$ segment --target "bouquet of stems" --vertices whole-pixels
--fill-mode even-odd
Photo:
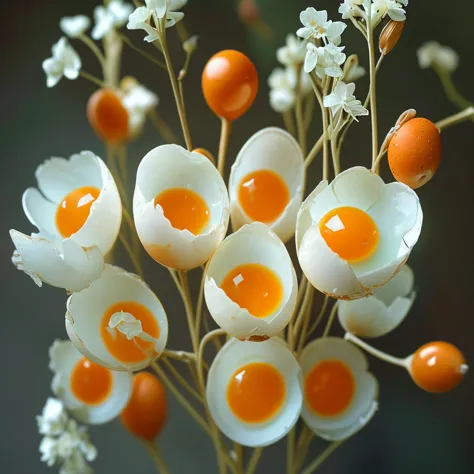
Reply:
[[[379,131],[377,119],[377,71],[402,36],[408,0],[344,0],[339,9],[343,21],[329,21],[327,12],[310,7],[300,13],[301,26],[276,53],[281,66],[269,76],[270,106],[282,116],[285,128],[265,127],[249,138],[233,162],[226,181],[232,123],[247,112],[258,93],[257,68],[243,52],[221,50],[209,59],[202,72],[202,90],[207,103],[222,123],[217,159],[208,150],[194,147],[185,104],[184,85],[198,38],[187,34],[181,10],[187,0],[154,0],[136,1],[110,0],[94,9],[95,24],[89,37],[90,19],[82,15],[63,18],[59,24],[64,36],[52,47],[52,57],[42,62],[49,88],[61,80],[82,77],[97,86],[87,105],[87,119],[105,146],[106,161],[90,151],[47,160],[36,169],[37,187],[24,191],[23,210],[38,232],[27,235],[11,229],[14,247],[12,262],[39,286],[45,283],[68,291],[65,322],[68,339],[54,341],[49,350],[53,397],[48,399],[38,422],[42,460],[65,474],[88,474],[97,451],[90,441],[85,424],[103,424],[119,416],[125,428],[144,443],[161,474],[170,472],[156,441],[166,419],[166,387],[214,444],[219,474],[255,474],[265,447],[286,437],[287,473],[312,474],[341,443],[361,430],[378,411],[378,380],[370,373],[366,353],[403,368],[421,389],[434,393],[447,392],[460,383],[468,367],[460,350],[446,342],[429,342],[404,358],[392,357],[364,341],[392,332],[406,317],[415,298],[413,272],[406,263],[422,229],[423,212],[415,190],[427,184],[437,171],[441,156],[441,135],[447,127],[474,118],[474,106],[457,91],[451,77],[459,62],[455,52],[432,41],[417,51],[421,67],[432,67],[439,76],[448,96],[462,111],[437,122],[416,116],[414,108],[402,112],[389,131]],[[157,110],[158,96],[133,77],[120,77],[120,63],[126,47],[168,72],[185,146]],[[182,300],[184,314],[169,325],[166,309],[147,283],[141,264],[146,254],[168,270]],[[342,149],[347,132],[359,120],[370,120],[372,153],[361,165],[343,170]],[[129,169],[127,149],[150,119],[166,143],[148,151],[137,169],[133,197],[128,189]],[[342,38],[346,27],[356,27],[367,46],[370,84],[364,101],[355,98],[356,80],[366,73],[357,55],[349,55]],[[69,40],[81,41],[99,61],[103,76],[98,78],[83,70],[82,61]],[[185,318],[191,343],[189,351],[167,347],[168,331],[178,330]],[[253,1],[243,0],[239,8],[241,18],[268,32]],[[177,73],[167,45],[175,28],[183,48],[182,68]],[[317,107],[323,124],[320,137],[313,145],[307,141]],[[114,265],[116,245],[122,245],[134,274]],[[306,460],[313,438],[328,440],[327,448],[313,460]],[[380,164],[387,157],[394,180],[386,184],[379,175]],[[306,175],[320,170],[323,178],[314,190],[306,190]],[[202,274],[198,295],[191,294],[188,276],[191,271]],[[145,33],[146,47],[138,47],[123,27]],[[336,318],[346,333],[343,338],[330,336]],[[286,246],[295,241],[297,261],[292,261]],[[313,304],[318,291],[323,297],[320,309]]]

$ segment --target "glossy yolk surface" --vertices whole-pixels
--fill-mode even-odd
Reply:
[[[135,338],[129,341],[126,336],[117,330],[110,330],[109,325],[109,321],[113,314],[120,312],[124,312],[132,314],[135,318],[141,322],[143,331],[155,339],[159,338],[160,333],[160,329],[152,312],[142,304],[132,301],[124,301],[113,304],[106,310],[102,318],[100,330],[102,340],[110,354],[122,363],[133,363],[145,360],[153,346],[153,342],[148,342]]]
[[[326,417],[337,416],[347,409],[353,398],[355,387],[355,381],[351,371],[343,362],[336,360],[325,360],[315,365],[308,373],[305,380],[305,398],[311,410],[318,415]]]
[[[56,213],[56,225],[59,232],[65,238],[69,237],[79,231],[89,217],[90,209],[93,203],[100,196],[100,189],[90,186],[84,186],[71,191],[62,201],[58,206]]]
[[[225,277],[220,286],[227,296],[242,308],[248,310],[250,314],[256,317],[265,317],[271,314],[280,304],[283,294],[283,286],[277,274],[263,265],[254,263],[250,263],[234,267]]]
[[[89,405],[96,405],[101,403],[106,399],[110,392],[112,387],[112,376],[111,371],[104,367],[90,361],[84,357],[76,363],[71,373],[70,380],[70,387],[72,392],[80,401]]]
[[[377,247],[379,236],[378,230],[374,221],[366,212],[354,207],[345,206],[333,209],[326,214],[320,221],[319,226],[321,234],[330,249],[343,259],[350,262],[355,262],[363,260],[371,256]]]
[[[290,194],[286,184],[280,176],[272,171],[268,170],[257,170],[249,174],[243,178],[239,186],[238,193],[238,199],[241,206],[244,211],[252,220],[262,222],[268,224],[276,220],[282,213],[289,202],[290,198]]]
[[[162,207],[164,215],[171,223],[174,228],[181,230],[187,229],[192,233],[196,235],[202,231],[209,221],[210,213],[206,202],[195,192],[189,189],[183,188],[172,188],[164,191],[155,197],[154,204]]]
[[[278,413],[285,400],[286,388],[284,379],[278,370],[273,366],[267,363],[255,362],[241,367],[233,373],[227,388],[227,402],[233,414],[243,421],[249,423],[261,423],[267,421]]]

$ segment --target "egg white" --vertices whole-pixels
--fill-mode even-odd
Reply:
[[[225,236],[229,219],[229,203],[225,183],[217,170],[207,158],[197,152],[190,152],[177,145],[162,145],[150,151],[143,159],[139,165],[133,202],[134,219],[138,235],[145,249],[154,260],[167,267],[184,270],[189,270],[205,263],[214,252]],[[198,236],[187,230],[175,229],[164,215],[162,207],[154,204],[154,197],[169,188],[187,188],[197,193],[206,203],[210,212],[209,222]]]
[[[215,358],[209,370],[206,391],[207,402],[212,418],[223,433],[232,440],[245,446],[254,447],[267,446],[276,442],[287,434],[299,418],[302,404],[302,380],[300,367],[294,356],[281,339],[273,338],[264,342],[256,343],[231,339],[224,345]],[[268,421],[261,423],[248,423],[244,422],[234,415],[229,406],[226,399],[227,388],[232,376],[240,367],[255,362],[268,363],[278,370],[285,382],[286,392],[284,404],[277,413]]]
[[[61,158],[51,158],[38,167],[36,171],[36,178],[40,189],[32,188],[27,189],[23,195],[23,207],[26,215],[32,224],[36,226],[39,230],[63,240],[56,226],[55,217],[58,206],[71,191],[84,186],[94,186],[100,190],[100,194],[91,206],[89,215],[83,226],[74,234],[68,237],[84,247],[97,246],[104,254],[108,253],[117,239],[120,228],[122,216],[122,208],[118,190],[110,171],[102,160],[90,151],[84,151],[79,154],[72,155],[69,160]]]
[[[245,144],[239,153],[232,167],[229,182],[229,194],[230,198],[232,227],[234,231],[239,229],[242,225],[254,222],[242,208],[238,198],[239,183],[250,173],[259,170],[265,169],[275,172],[285,183],[290,193],[290,200],[281,215],[273,222],[267,224],[280,238],[284,242],[288,241],[294,234],[297,214],[302,201],[305,175],[304,164],[304,158],[298,144],[291,134],[277,127],[268,127],[254,134]]]
[[[320,416],[312,411],[308,403],[304,400],[301,416],[310,429],[319,436],[325,439],[334,441],[344,439],[354,434],[368,423],[378,408],[378,404],[376,400],[378,396],[378,383],[374,376],[369,372],[367,359],[361,350],[343,339],[334,337],[326,337],[315,340],[307,345],[302,352],[300,359],[301,368],[305,377],[315,365],[325,360],[338,360],[345,364],[352,372],[355,382],[355,392],[349,407],[337,416],[329,417]]]
[[[395,275],[405,263],[421,232],[422,212],[416,193],[408,187],[400,183],[384,184],[381,178],[363,167],[354,167],[338,175],[330,185],[325,180],[310,194],[301,207],[298,215],[296,235],[297,255],[303,271],[313,286],[332,297],[343,299],[355,299],[372,294]],[[319,222],[324,215],[331,210],[343,206],[349,206],[358,208],[364,211],[375,221],[379,234],[379,239],[377,247],[373,254],[362,262],[350,263],[342,259],[328,247],[319,230]]]
[[[204,289],[205,300],[210,313],[217,324],[231,335],[240,339],[247,339],[257,336],[265,336],[270,337],[279,333],[289,322],[292,316],[296,305],[298,286],[296,273],[287,250],[281,240],[264,224],[257,222],[244,226],[236,232],[227,237],[210,260],[207,268]],[[225,277],[234,267],[249,263],[258,263],[272,270],[277,274],[283,287],[283,297],[279,305],[268,317],[260,318],[252,315],[229,298],[220,286]]]
[[[339,301],[338,314],[339,320],[342,326],[346,331],[361,337],[379,337],[388,333],[398,327],[407,315],[415,299],[415,292],[413,291],[414,277],[412,270],[405,264],[398,273],[372,296],[354,301]]]
[[[74,368],[78,361],[84,357],[74,346],[70,341],[62,341],[56,340],[51,347],[49,351],[50,361],[49,368],[55,373],[52,383],[52,390],[79,421],[90,424],[101,424],[110,421],[120,414],[128,402],[132,392],[132,373],[124,372],[110,371],[112,378],[112,384],[107,398],[99,404],[92,405],[85,403],[76,397],[71,389],[71,378]]]
[[[160,301],[143,280],[136,275],[127,272],[120,268],[107,264],[100,278],[83,291],[71,295],[67,301],[66,328],[69,337],[77,349],[90,360],[113,370],[137,371],[146,367],[161,354],[166,345],[168,334],[168,323],[165,311]],[[142,361],[135,363],[126,364],[116,359],[107,349],[100,335],[100,328],[103,315],[111,305],[123,301],[133,301],[142,304],[153,314],[160,331],[159,337],[156,341],[154,350],[157,354]]]

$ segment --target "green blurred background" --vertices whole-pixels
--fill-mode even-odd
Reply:
[[[91,16],[97,0],[44,1],[24,0],[20,2],[2,2],[1,134],[2,166],[1,200],[4,217],[1,221],[2,302],[0,360],[2,377],[0,383],[0,472],[7,474],[40,474],[56,471],[39,462],[37,433],[35,419],[50,393],[47,349],[55,338],[65,338],[64,321],[65,293],[52,287],[37,288],[28,277],[9,264],[13,247],[7,231],[12,227],[28,233],[33,230],[21,209],[21,195],[28,186],[35,185],[34,170],[39,163],[53,155],[66,157],[87,148],[103,156],[103,146],[90,129],[85,116],[85,105],[94,88],[82,79],[72,82],[64,79],[52,90],[47,89],[41,63],[61,34],[57,23],[62,16],[80,14]],[[418,297],[409,317],[394,333],[374,341],[377,346],[399,356],[406,356],[426,341],[442,339],[457,344],[472,364],[474,359],[472,299],[473,285],[473,228],[472,221],[474,157],[474,127],[472,121],[443,132],[443,161],[437,176],[419,193],[425,216],[423,232],[409,262],[417,276]],[[468,474],[474,472],[473,378],[471,373],[454,392],[437,397],[420,391],[402,370],[371,359],[371,368],[380,381],[380,411],[362,432],[348,441],[320,468],[320,473],[345,474]],[[262,16],[275,33],[269,42],[241,24],[236,13],[236,1],[212,0],[190,0],[184,10],[187,29],[200,36],[198,52],[194,56],[186,86],[186,98],[194,144],[216,152],[220,125],[205,104],[200,91],[200,73],[208,57],[220,49],[233,48],[241,50],[255,60],[262,83],[255,105],[234,127],[229,151],[230,161],[250,135],[266,125],[281,125],[281,120],[268,106],[267,76],[276,63],[275,52],[288,34],[297,30],[299,12],[308,6],[328,9],[336,21],[339,1],[258,0]],[[454,78],[460,89],[474,100],[472,87],[474,31],[472,24],[474,8],[471,0],[447,3],[436,0],[413,0],[408,7],[408,19],[402,39],[383,64],[379,75],[378,102],[381,135],[389,129],[402,111],[414,107],[420,115],[436,121],[457,111],[446,99],[435,73],[417,68],[416,50],[423,41],[434,39],[457,50],[462,60]],[[172,473],[216,473],[211,443],[170,397],[169,421],[159,440]],[[105,426],[91,429],[91,436],[100,453],[94,466],[97,473],[153,473],[153,466],[142,447],[115,421]],[[189,346],[183,309],[165,271],[145,257],[148,280],[167,310],[171,328],[169,347],[181,348]],[[167,75],[126,47],[123,74],[132,74],[160,95],[160,113],[179,131],[179,124]],[[343,167],[370,162],[369,120],[364,118],[351,129],[342,156]],[[130,147],[130,170],[134,170],[145,153],[162,142],[149,124],[143,137]],[[284,473],[284,448],[280,443],[266,450],[259,472]],[[360,53],[361,65],[368,66],[364,40],[350,25],[342,37],[348,53]],[[86,71],[100,74],[94,57],[80,44],[75,44]],[[183,55],[174,30],[168,30],[176,67],[182,63]],[[311,187],[321,178],[318,164],[309,171]],[[317,117],[312,127],[312,138],[320,135],[320,123]],[[367,80],[358,82],[359,98],[365,96]],[[134,43],[141,44],[143,32],[131,32]],[[313,443],[313,458],[325,443]],[[382,175],[390,179],[386,163]],[[336,324],[334,334],[342,334]]]

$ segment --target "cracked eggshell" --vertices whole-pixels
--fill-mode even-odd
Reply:
[[[100,158],[90,151],[84,151],[78,154],[72,155],[69,160],[54,157],[46,161],[38,167],[35,173],[39,189],[33,188],[27,189],[23,195],[23,209],[30,222],[42,232],[63,239],[56,226],[56,211],[61,202],[69,193],[78,188],[86,186],[92,186],[101,190],[97,199],[91,205],[89,216],[81,228],[69,237],[83,247],[97,246],[105,256],[111,249],[119,234],[122,216],[122,207],[119,193],[115,182],[108,168]]]
[[[304,160],[300,147],[291,134],[277,127],[269,127],[259,131],[248,140],[239,153],[232,167],[229,182],[229,194],[230,198],[232,227],[234,231],[239,229],[242,225],[254,222],[241,207],[238,196],[240,182],[250,173],[262,169],[273,171],[285,182],[290,194],[290,200],[283,212],[275,221],[267,224],[280,238],[284,242],[288,241],[294,234],[297,214],[302,202],[304,181],[305,177]]]
[[[76,348],[88,359],[112,370],[138,371],[144,368],[157,359],[165,348],[168,336],[168,323],[165,311],[160,301],[144,281],[136,275],[127,272],[119,267],[107,264],[100,278],[83,291],[71,295],[67,301],[66,328],[69,337]],[[142,361],[134,363],[124,363],[115,358],[108,350],[101,337],[100,328],[103,316],[111,305],[126,301],[131,301],[139,303],[146,307],[154,316],[160,332],[154,348],[155,353]]]
[[[76,364],[84,357],[70,341],[64,341],[56,340],[50,348],[49,352],[50,360],[49,368],[55,373],[52,383],[52,390],[58,398],[60,398],[75,418],[84,423],[96,425],[106,423],[117,417],[125,407],[132,393],[132,377],[131,373],[127,372],[110,371],[112,382],[108,395],[104,400],[97,404],[89,404],[85,403],[76,397],[71,388],[71,377]]]
[[[354,301],[340,301],[338,308],[338,314],[339,320],[344,330],[360,337],[375,338],[386,334],[398,327],[407,315],[415,299],[415,293],[413,290],[414,278],[413,271],[405,264],[398,273],[372,296]]]
[[[301,416],[309,428],[317,435],[327,440],[334,441],[345,439],[353,435],[365,426],[377,411],[378,383],[376,379],[368,370],[368,362],[365,354],[351,343],[340,338],[332,337],[325,337],[313,341],[304,348],[300,358],[300,363],[305,380],[307,375],[317,364],[326,360],[337,360],[343,363],[352,373],[355,383],[355,391],[350,405],[341,413],[335,416],[320,416],[311,409],[307,401],[304,401]]]
[[[222,432],[232,440],[245,446],[254,447],[267,446],[276,442],[285,436],[296,423],[300,415],[303,397],[301,369],[294,355],[287,347],[285,342],[278,338],[273,338],[258,344],[247,341],[240,341],[236,339],[230,339],[217,354],[211,366],[208,374],[206,392],[207,401],[212,418]],[[270,419],[261,423],[245,423],[233,414],[228,404],[226,394],[228,385],[233,374],[241,367],[254,362],[265,362],[276,368],[285,381],[286,389],[285,400],[278,412]]]
[[[134,219],[138,235],[147,253],[157,262],[167,267],[183,270],[187,270],[200,266],[208,260],[225,237],[229,219],[229,202],[225,183],[217,170],[208,159],[199,153],[188,151],[177,145],[162,145],[150,151],[143,159],[139,165],[133,202]],[[209,222],[198,236],[186,230],[175,229],[164,215],[162,207],[154,204],[155,196],[169,188],[187,188],[197,193],[206,203],[210,212]]]
[[[296,245],[298,258],[303,271],[312,285],[322,292],[334,298],[352,300],[373,294],[388,281],[403,267],[420,234],[423,216],[417,194],[407,186],[400,183],[385,184],[380,177],[363,167],[355,167],[347,170],[337,176],[329,185],[327,181],[322,181],[303,203],[298,214],[296,233]],[[356,207],[364,211],[375,221],[379,234],[378,246],[373,254],[362,262],[350,263],[342,259],[328,247],[319,230],[319,222],[325,214],[335,208],[344,206]]]
[[[206,273],[204,290],[205,300],[210,313],[217,324],[231,335],[239,339],[253,339],[258,340],[276,335],[288,324],[293,314],[296,304],[298,287],[296,273],[287,250],[281,240],[264,224],[256,222],[246,225],[226,238],[209,262]],[[219,286],[225,277],[233,268],[248,263],[259,263],[274,271],[278,275],[283,287],[283,295],[281,303],[271,315],[263,318],[255,317],[229,298]]]

